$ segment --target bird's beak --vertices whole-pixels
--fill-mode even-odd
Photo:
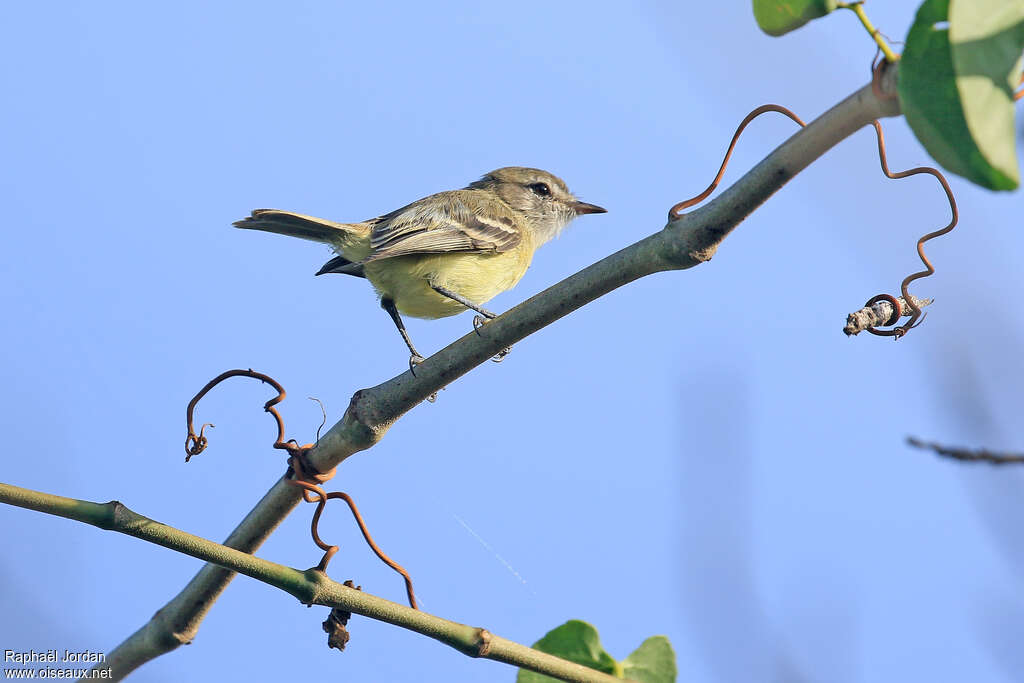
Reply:
[[[607,210],[599,206],[592,204],[578,201],[570,205],[577,215],[601,213],[606,213]]]

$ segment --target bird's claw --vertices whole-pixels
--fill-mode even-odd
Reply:
[[[417,353],[412,353],[409,359],[409,368],[411,373],[415,376],[415,366],[423,362],[425,359]]]
[[[415,367],[425,361],[425,359],[417,353],[412,353],[409,360],[409,365],[410,371],[415,378]],[[427,401],[432,403],[437,400],[438,393],[435,391],[426,398]]]
[[[482,327],[489,323],[490,319],[480,315],[476,315],[473,319],[473,326],[478,335]],[[501,363],[511,350],[511,347],[507,347],[500,351],[491,358],[492,362]]]

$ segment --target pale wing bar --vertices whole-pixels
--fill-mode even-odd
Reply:
[[[500,201],[482,197],[474,192],[464,199],[455,195],[442,203],[433,202],[431,197],[417,202],[376,220],[371,233],[371,247],[374,251],[363,263],[405,255],[459,252],[505,252],[520,244],[520,234],[515,225],[511,210]]]

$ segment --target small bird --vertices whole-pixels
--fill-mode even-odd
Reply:
[[[579,201],[560,178],[543,170],[521,167],[504,167],[491,172],[462,189],[436,193],[382,216],[357,223],[339,223],[296,213],[270,209],[253,210],[251,216],[232,224],[238,228],[261,230],[326,243],[337,253],[315,274],[338,273],[367,278],[380,297],[380,304],[390,315],[410,352],[410,369],[423,360],[410,338],[400,314],[429,319],[451,316],[470,308],[488,319],[497,316],[481,306],[500,293],[514,286],[526,272],[536,249],[554,237],[577,215],[607,212],[602,207]]]

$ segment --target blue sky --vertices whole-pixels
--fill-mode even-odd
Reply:
[[[779,40],[758,33],[746,2],[690,7],[683,3],[204,3],[10,4],[0,52],[2,187],[6,225],[0,293],[8,330],[1,339],[8,483],[94,501],[120,500],[141,514],[215,540],[223,539],[284,469],[263,404],[267,388],[237,380],[207,397],[198,416],[216,424],[209,451],[185,466],[183,406],[206,381],[228,367],[253,367],[285,384],[288,436],[310,442],[321,419],[316,396],[334,422],[355,392],[404,370],[407,352],[365,282],[312,275],[330,254],[318,245],[229,227],[255,207],[278,207],[347,221],[368,218],[505,165],[533,165],[560,174],[577,194],[610,212],[582,218],[540,252],[522,283],[490,303],[498,312],[663,226],[667,208],[707,185],[738,120],[759,103],[781,102],[809,120],[866,82],[873,49],[852,14],[838,14]],[[666,634],[677,649],[681,681],[808,680],[1011,680],[1024,664],[1013,640],[1023,623],[1019,471],[948,463],[902,445],[906,434],[953,444],[1024,450],[1018,429],[1022,363],[1020,193],[994,195],[951,177],[963,217],[958,231],[928,247],[939,273],[913,290],[937,300],[924,324],[902,341],[841,335],[845,315],[916,268],[914,240],[948,220],[941,191],[930,178],[886,181],[878,169],[872,133],[865,128],[799,176],[732,234],[712,262],[690,271],[653,276],[612,293],[517,345],[505,363],[479,368],[403,418],[376,448],[347,460],[330,486],[353,494],[380,545],[411,571],[425,610],[530,644],[569,617],[595,623],[608,650],[620,660],[649,635]],[[14,508],[0,508],[3,533],[1,649],[111,650],[179,590],[200,566],[196,560],[127,537]],[[133,681],[276,679],[317,672],[356,681],[512,681],[513,669],[468,658],[419,635],[357,617],[344,655],[325,649],[322,612],[244,577],[232,583],[193,643],[138,670]],[[400,601],[402,582],[376,561],[341,507],[329,511],[321,532],[341,546],[330,575]],[[308,534],[310,508],[297,510],[257,554],[302,569],[319,560]],[[770,116],[753,124],[734,157],[727,183],[793,132],[790,121]],[[434,351],[470,330],[469,315],[408,324],[420,351]],[[928,162],[901,119],[884,122],[895,170]],[[868,3],[874,23],[897,39],[910,25],[913,3]]]

